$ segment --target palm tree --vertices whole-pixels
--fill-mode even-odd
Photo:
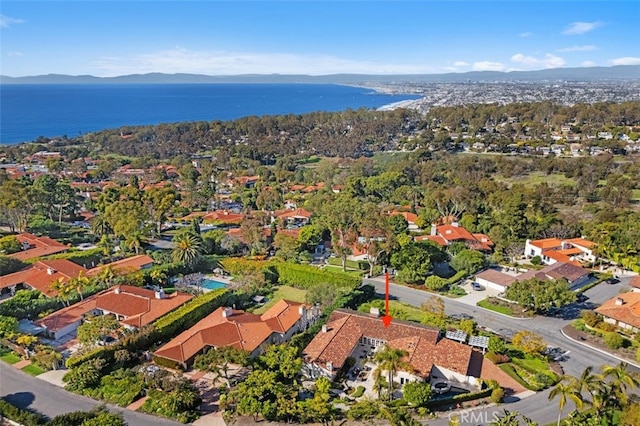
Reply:
[[[577,390],[576,391],[575,385],[570,382],[565,384],[564,382],[571,379],[567,376],[565,376],[562,381],[557,384],[551,391],[549,395],[549,401],[559,396],[559,413],[558,417],[557,424],[559,426],[561,419],[563,410],[568,400],[572,400],[578,408],[582,408],[583,401],[581,396]]]
[[[393,348],[386,345],[383,350],[376,353],[375,360],[379,365],[378,369],[387,371],[388,375],[389,396],[389,400],[393,400],[393,379],[396,371],[400,369],[410,371],[414,370],[411,364],[403,360],[404,357],[408,356],[408,352],[405,350]]]
[[[85,274],[81,271],[76,278],[69,279],[69,286],[74,287],[77,292],[83,301],[83,290],[87,288],[90,283],[90,279],[84,275]]]
[[[582,373],[580,377],[571,382],[575,386],[575,390],[579,393],[586,392],[590,395],[590,399],[593,405],[596,406],[596,395],[601,391],[602,377],[598,374],[593,374],[593,366],[588,366]]]
[[[126,243],[127,247],[130,251],[132,249],[134,250],[136,255],[138,255],[140,249],[145,241],[144,237],[140,231],[137,231],[127,237],[126,239]]]
[[[109,223],[106,219],[104,215],[96,215],[91,221],[91,229],[94,234],[101,237],[106,236],[113,233],[113,231]]]
[[[640,381],[636,375],[627,370],[629,364],[621,362],[616,366],[606,366],[602,367],[602,371],[604,379],[611,379],[606,388],[607,399],[608,405],[616,405],[623,406],[627,404],[629,392],[628,388],[634,388],[640,386]]]
[[[182,233],[176,235],[173,240],[175,246],[171,254],[172,260],[175,262],[181,262],[188,266],[191,266],[199,260],[201,253],[202,244],[200,239],[191,233]]]
[[[66,280],[62,277],[60,277],[51,284],[50,287],[52,290],[56,292],[57,297],[62,301],[64,305],[69,306],[69,298],[70,294],[75,290],[75,286],[70,280]]]
[[[97,279],[106,285],[106,287],[111,287],[116,276],[115,272],[114,272],[113,268],[107,265],[101,268],[100,271],[96,277]]]

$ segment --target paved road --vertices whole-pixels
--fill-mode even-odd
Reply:
[[[443,298],[445,302],[445,311],[447,315],[458,314],[467,314],[473,316],[475,321],[480,325],[509,336],[523,329],[530,330],[542,336],[550,345],[558,347],[565,351],[570,351],[565,360],[561,364],[566,374],[579,376],[587,366],[616,365],[619,361],[613,357],[567,339],[561,334],[560,329],[569,323],[586,305],[576,304],[568,310],[566,318],[538,317],[531,319],[518,319],[505,316],[477,307],[456,299]],[[558,411],[557,401],[548,401],[549,390],[535,394],[525,399],[496,407],[473,410],[474,418],[469,412],[466,424],[489,424],[493,419],[494,414],[502,414],[504,409],[511,411],[517,411],[542,424],[554,423],[557,419]],[[425,301],[433,294],[408,287],[390,284],[390,298],[418,307]],[[621,288],[614,289],[614,285],[602,284],[586,293],[589,298],[592,291],[603,297],[606,292],[615,291],[610,297],[616,294]],[[365,284],[372,284],[380,294],[384,294],[384,283],[382,279],[365,280]],[[447,418],[428,423],[436,425],[447,425]],[[594,290],[602,286],[608,286],[606,290]],[[571,412],[571,408],[567,405],[565,409],[565,413]]]
[[[14,368],[4,362],[0,362],[0,397],[6,397],[12,403],[22,408],[30,408],[51,417],[61,414],[74,411],[87,411],[100,404],[94,400],[68,392],[48,382],[34,378],[21,371]],[[110,411],[122,413],[125,420],[131,426],[161,426],[177,425],[181,423],[128,410],[121,407],[109,406]]]

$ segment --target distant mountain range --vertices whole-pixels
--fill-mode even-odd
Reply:
[[[12,77],[0,75],[0,84],[151,84],[189,84],[234,83],[279,83],[336,84],[391,83],[396,84],[409,83],[455,83],[478,82],[518,82],[571,81],[590,82],[640,80],[640,65],[623,65],[608,67],[561,68],[532,71],[514,71],[510,72],[480,71],[461,73],[432,74],[394,75],[341,74],[317,76],[303,75],[257,74],[214,76],[195,74],[173,74],[155,73],[126,75],[114,77],[97,77],[89,75],[76,76],[56,74],[20,77]]]

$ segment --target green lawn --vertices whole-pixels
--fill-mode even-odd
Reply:
[[[14,352],[9,352],[0,356],[0,359],[5,362],[9,364],[14,364],[20,361],[21,357],[17,354]]]
[[[477,301],[477,305],[483,308],[490,310],[507,315],[512,316],[513,312],[511,308],[507,306],[503,306],[494,304],[489,301],[488,299],[485,299],[478,302]]]
[[[259,308],[254,311],[255,314],[259,315],[265,312],[276,303],[280,300],[284,299],[302,303],[305,302],[306,295],[307,291],[288,286],[279,286],[275,293],[271,296],[266,304]]]
[[[365,272],[365,271],[353,269],[349,269],[349,267],[346,271],[343,271],[341,266],[328,265],[324,265],[324,269],[334,272],[340,272],[355,275],[362,276]]]
[[[39,375],[45,372],[45,370],[33,364],[30,364],[21,370],[30,375],[35,376]]]
[[[632,191],[632,195],[631,199],[634,200],[640,200],[640,189],[633,189]]]

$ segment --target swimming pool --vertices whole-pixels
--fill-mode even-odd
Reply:
[[[224,288],[227,286],[226,283],[218,281],[208,278],[204,278],[202,282],[202,287],[206,289],[212,290],[217,289]]]

